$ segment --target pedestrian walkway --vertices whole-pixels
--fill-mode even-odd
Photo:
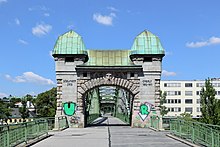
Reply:
[[[175,146],[182,147],[186,147],[187,145],[181,143],[166,136],[164,132],[156,132],[152,130],[145,128],[132,128],[128,126],[123,122],[117,118],[111,117],[104,117],[96,120],[95,122],[102,122],[97,126],[93,126],[85,128],[69,128],[61,132],[56,132],[50,137],[32,146],[37,147],[60,147],[64,146],[71,147],[108,147],[148,147],[146,146],[153,147],[171,147]],[[120,124],[117,126],[115,125]]]

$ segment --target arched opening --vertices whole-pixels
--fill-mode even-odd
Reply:
[[[90,126],[111,125],[131,125],[132,120],[132,112],[134,95],[132,92],[125,88],[120,86],[114,85],[109,85],[103,84],[105,85],[100,85],[86,91],[83,96],[84,106],[84,115],[85,125],[86,127]]]

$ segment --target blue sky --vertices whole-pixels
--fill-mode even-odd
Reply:
[[[205,79],[209,77],[220,77],[219,59],[220,51],[220,0],[156,0],[152,1],[148,0],[138,0],[134,1],[122,0],[49,0],[0,0],[0,32],[1,44],[0,49],[1,53],[0,64],[0,97],[10,95],[21,96],[27,94],[37,94],[53,87],[56,83],[54,61],[50,54],[58,36],[72,29],[82,36],[87,49],[130,49],[133,43],[135,36],[146,29],[158,36],[162,44],[166,51],[166,55],[163,60],[163,71],[162,80],[184,80]]]

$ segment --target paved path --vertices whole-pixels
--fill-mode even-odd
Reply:
[[[35,147],[72,147],[149,147],[174,147],[172,146],[181,147],[186,147],[188,146],[177,141],[165,136],[166,132],[156,132],[152,130],[143,128],[131,128],[118,119],[111,117],[107,118],[98,118],[95,122],[101,124],[98,126],[93,126],[86,128],[70,128],[65,130],[61,132],[55,132],[54,135],[32,146]]]

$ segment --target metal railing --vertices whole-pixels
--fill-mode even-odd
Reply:
[[[55,129],[61,130],[65,129],[69,127],[68,124],[67,117],[65,116],[62,116],[58,117],[58,122],[59,126],[57,127],[60,127]]]
[[[8,125],[0,126],[0,145],[1,147],[5,147],[16,146],[17,145],[25,142],[26,143],[30,140],[45,134],[47,135],[48,133],[48,123],[46,119],[38,119],[36,120],[31,122],[27,122],[16,124],[12,124]]]
[[[87,124],[89,124],[99,117],[99,114],[90,114],[87,118]]]
[[[205,146],[214,147],[219,147],[220,145],[220,126],[206,124],[197,122],[181,120],[180,119],[170,120],[170,130],[172,134],[179,137],[187,140],[193,143]]]
[[[128,115],[120,113],[116,113],[116,116],[115,117],[119,118],[119,119],[128,124],[130,123],[130,120]]]
[[[160,122],[160,118],[157,116],[151,116],[150,122],[151,120],[151,125],[150,126],[155,129],[159,130],[160,128],[159,124]]]
[[[48,131],[51,130],[53,130],[55,126],[55,118],[49,117],[45,118],[36,118],[32,120],[34,121],[14,124],[4,125],[0,126],[0,147],[9,147],[18,145],[22,143],[26,143],[26,144],[43,135],[48,135]],[[64,116],[60,117],[58,117],[59,125],[58,131],[68,127],[67,118]]]

